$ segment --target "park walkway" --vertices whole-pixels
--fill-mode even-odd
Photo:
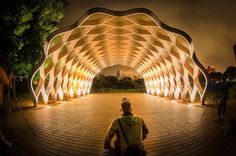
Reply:
[[[180,103],[176,101],[140,93],[112,93],[108,94],[92,94],[65,102],[60,103],[45,107],[40,107],[33,109],[24,110],[24,113],[36,133],[36,137],[34,137],[19,113],[14,116],[15,120],[13,132],[9,133],[14,143],[12,155],[33,156],[71,156],[75,155],[80,156],[102,156],[103,150],[103,143],[106,132],[112,120],[120,114],[120,102],[123,96],[129,98],[133,103],[133,109],[135,113],[143,117],[150,131],[150,133],[145,143],[148,152],[148,156],[166,156],[171,155],[175,156],[184,155],[208,155],[236,155],[236,150],[232,146],[236,144],[235,136],[224,136],[222,126],[214,122],[213,110],[206,113],[201,121],[204,108],[197,104],[192,104]]]

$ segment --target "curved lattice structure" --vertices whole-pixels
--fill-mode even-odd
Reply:
[[[143,76],[146,85],[147,93],[170,97],[186,99],[187,96],[194,102],[197,93],[202,100],[206,86],[201,86],[199,79],[199,75],[203,75],[206,81],[205,70],[196,58],[191,38],[183,31],[170,27],[161,22],[150,10],[140,8],[122,12],[113,11],[102,8],[96,8],[90,10],[81,17],[77,22],[72,25],[54,32],[49,36],[45,45],[44,55],[39,64],[33,71],[29,84],[32,90],[34,102],[37,103],[41,94],[44,102],[47,103],[49,99],[55,100],[59,100],[82,95],[89,94],[91,85],[94,77],[104,68],[118,64],[132,67],[134,69]],[[34,84],[36,78],[38,79],[38,83]]]

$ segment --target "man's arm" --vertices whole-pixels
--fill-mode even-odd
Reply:
[[[145,140],[149,132],[147,127],[143,119],[141,119],[142,123],[142,139]]]
[[[108,132],[105,138],[104,145],[104,149],[111,149],[111,141],[113,137],[118,130],[117,124],[117,120],[114,120],[110,126],[108,130]]]

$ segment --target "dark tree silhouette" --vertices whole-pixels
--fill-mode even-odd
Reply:
[[[233,81],[231,80],[236,79],[236,67],[234,66],[231,66],[227,67],[224,73],[224,76],[226,80]]]
[[[107,88],[108,87],[116,88],[119,83],[119,81],[117,77],[113,76],[106,76],[105,78],[108,83],[108,84]]]
[[[137,85],[141,88],[145,88],[145,84],[144,79],[139,78],[138,80],[137,78],[134,82],[137,84],[139,84]]]
[[[137,88],[137,84],[135,84],[135,82],[129,77],[125,77],[121,79],[119,84],[118,88],[123,89],[132,89]]]
[[[0,46],[0,52],[1,58],[4,58],[4,61],[7,62],[7,66],[9,66],[19,75],[28,75],[34,65],[36,65],[43,53],[43,46],[49,34],[57,29],[57,25],[60,20],[64,15],[66,4],[67,6],[66,0],[5,0],[1,2],[0,21],[0,43],[5,46]]]
[[[144,80],[142,79],[133,80],[133,79],[129,77],[125,77],[119,80],[118,79],[117,77],[113,76],[109,76],[99,75],[94,78],[92,86],[92,90],[93,92],[100,91],[116,89],[135,89],[139,89],[144,90],[145,87]]]
[[[211,82],[216,83],[222,80],[223,76],[224,75],[220,72],[211,72],[209,75],[210,81],[213,81]]]

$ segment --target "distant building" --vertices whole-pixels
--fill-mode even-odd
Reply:
[[[215,66],[208,66],[207,68],[208,74],[209,74],[216,71],[215,68]]]
[[[117,74],[116,75],[117,79],[120,79],[121,77],[120,70],[117,70]]]

